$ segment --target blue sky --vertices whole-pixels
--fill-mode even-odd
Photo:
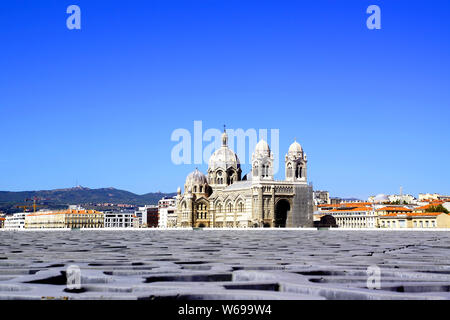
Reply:
[[[16,191],[70,187],[79,184],[93,188],[110,186],[138,193],[157,191],[171,192],[184,183],[185,176],[197,165],[174,165],[171,161],[171,150],[176,143],[170,140],[171,132],[179,127],[193,131],[193,120],[203,120],[203,128],[221,128],[224,123],[230,128],[276,128],[280,130],[280,149],[283,156],[295,136],[309,156],[308,174],[316,189],[329,190],[332,196],[364,198],[372,194],[398,192],[400,186],[408,193],[437,192],[450,195],[449,145],[450,83],[450,3],[446,1],[260,1],[235,0],[145,1],[6,1],[0,1],[0,190]],[[66,25],[66,7],[75,3],[81,7],[81,30],[67,30]],[[381,30],[367,30],[365,9],[373,3],[381,7]],[[281,169],[277,178],[284,178]]]

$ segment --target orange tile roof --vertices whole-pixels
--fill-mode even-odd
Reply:
[[[366,211],[370,211],[373,209],[370,207],[366,207],[358,206],[356,207],[342,207],[333,209],[328,211],[329,212],[355,212]]]
[[[95,210],[74,210],[66,209],[68,210],[54,211],[50,211],[38,212],[27,215],[30,216],[41,216],[46,215],[65,214],[98,214],[103,213]]]
[[[441,212],[427,212],[423,213],[413,212],[408,212],[404,213],[391,213],[384,215],[379,216],[382,217],[391,217],[401,215],[405,215],[409,217],[413,217],[428,216],[437,216],[443,213]]]
[[[5,220],[5,218],[1,217],[0,216],[0,220]]]
[[[351,203],[342,203],[342,205],[347,206],[365,206],[373,204],[369,202],[353,202]]]
[[[372,204],[373,203],[365,202],[353,202],[355,203],[350,203],[332,204],[321,204],[316,207],[320,207],[354,207],[358,206],[359,207],[364,207]]]
[[[400,207],[386,206],[375,210],[378,211],[387,211],[404,212],[410,212],[413,210],[404,207]]]

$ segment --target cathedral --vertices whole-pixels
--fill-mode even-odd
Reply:
[[[273,171],[273,165],[274,157],[267,142],[262,139],[258,142],[252,155],[252,171],[243,177],[238,157],[228,146],[228,136],[225,130],[221,137],[222,143],[220,148],[214,152],[210,158],[207,176],[197,169],[188,175],[184,187],[184,193],[178,188],[176,200],[177,214],[177,227],[239,228],[260,227],[313,227],[313,196],[312,187],[307,184],[307,158],[300,144],[295,141],[290,146],[285,158],[285,180],[274,180]]]

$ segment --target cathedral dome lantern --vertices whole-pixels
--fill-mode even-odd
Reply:
[[[228,146],[228,135],[224,129],[224,131],[221,137],[222,144],[220,148],[215,151],[212,155],[209,160],[208,173],[209,182],[213,189],[217,187],[224,187],[236,181],[241,181],[241,169],[240,162],[238,157]]]

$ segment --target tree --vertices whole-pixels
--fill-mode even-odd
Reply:
[[[450,212],[441,204],[440,204],[436,206],[430,206],[429,208],[425,209],[425,212],[443,212],[448,214]]]

